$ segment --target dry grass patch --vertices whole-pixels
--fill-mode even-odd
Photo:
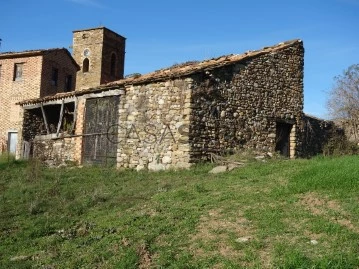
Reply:
[[[245,254],[242,250],[235,248],[235,244],[246,244],[255,239],[255,231],[250,221],[246,219],[241,211],[238,211],[237,215],[232,217],[231,220],[222,213],[220,209],[210,210],[207,214],[202,216],[196,229],[198,231],[191,237],[191,246],[190,248],[195,256],[201,258],[207,258],[219,255],[226,259],[233,261],[243,261],[242,265],[246,266],[250,265],[244,260]]]
[[[350,213],[346,212],[341,206],[339,202],[334,200],[330,200],[326,197],[321,197],[318,193],[312,192],[308,192],[300,197],[300,205],[313,214],[319,216],[323,217],[333,222],[341,225],[354,232],[359,233],[359,229],[358,225],[353,224]]]
[[[151,267],[152,258],[151,257],[150,253],[147,248],[145,244],[141,244],[137,249],[137,253],[140,259],[139,262],[138,268],[141,269],[146,269]]]

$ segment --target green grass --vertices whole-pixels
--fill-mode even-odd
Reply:
[[[359,156],[333,158],[316,158],[309,160],[282,160],[264,163],[248,163],[246,167],[222,174],[208,174],[211,165],[198,165],[189,170],[155,172],[137,172],[96,167],[47,169],[36,161],[24,162],[6,159],[0,160],[0,268],[359,268]]]

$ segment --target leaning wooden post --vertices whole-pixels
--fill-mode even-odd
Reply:
[[[50,134],[49,126],[48,125],[46,115],[43,107],[43,103],[41,103],[41,108],[42,114],[44,121],[47,132],[47,134]]]
[[[64,100],[63,98],[61,106],[60,115],[57,128],[56,137],[58,137],[58,136],[62,122],[64,111]]]

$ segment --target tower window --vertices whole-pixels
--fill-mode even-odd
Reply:
[[[89,59],[87,58],[85,58],[83,62],[83,73],[89,72]]]
[[[115,76],[116,72],[116,56],[114,52],[111,57],[111,60],[110,73],[111,76]]]
[[[17,63],[16,65],[15,63],[14,70],[14,81],[20,80],[22,79],[23,69],[23,63]]]

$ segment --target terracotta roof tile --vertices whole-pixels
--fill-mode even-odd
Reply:
[[[139,76],[130,77],[126,78],[93,88],[79,90],[67,93],[62,93],[42,98],[27,100],[17,103],[21,105],[42,102],[50,100],[54,100],[89,93],[102,91],[119,87],[123,87],[127,85],[135,85],[165,80],[165,79],[178,78],[203,71],[214,69],[261,55],[275,52],[303,42],[299,39],[287,41],[273,46],[261,48],[260,50],[248,51],[242,54],[232,54],[218,57],[200,62],[192,61],[176,65]]]

